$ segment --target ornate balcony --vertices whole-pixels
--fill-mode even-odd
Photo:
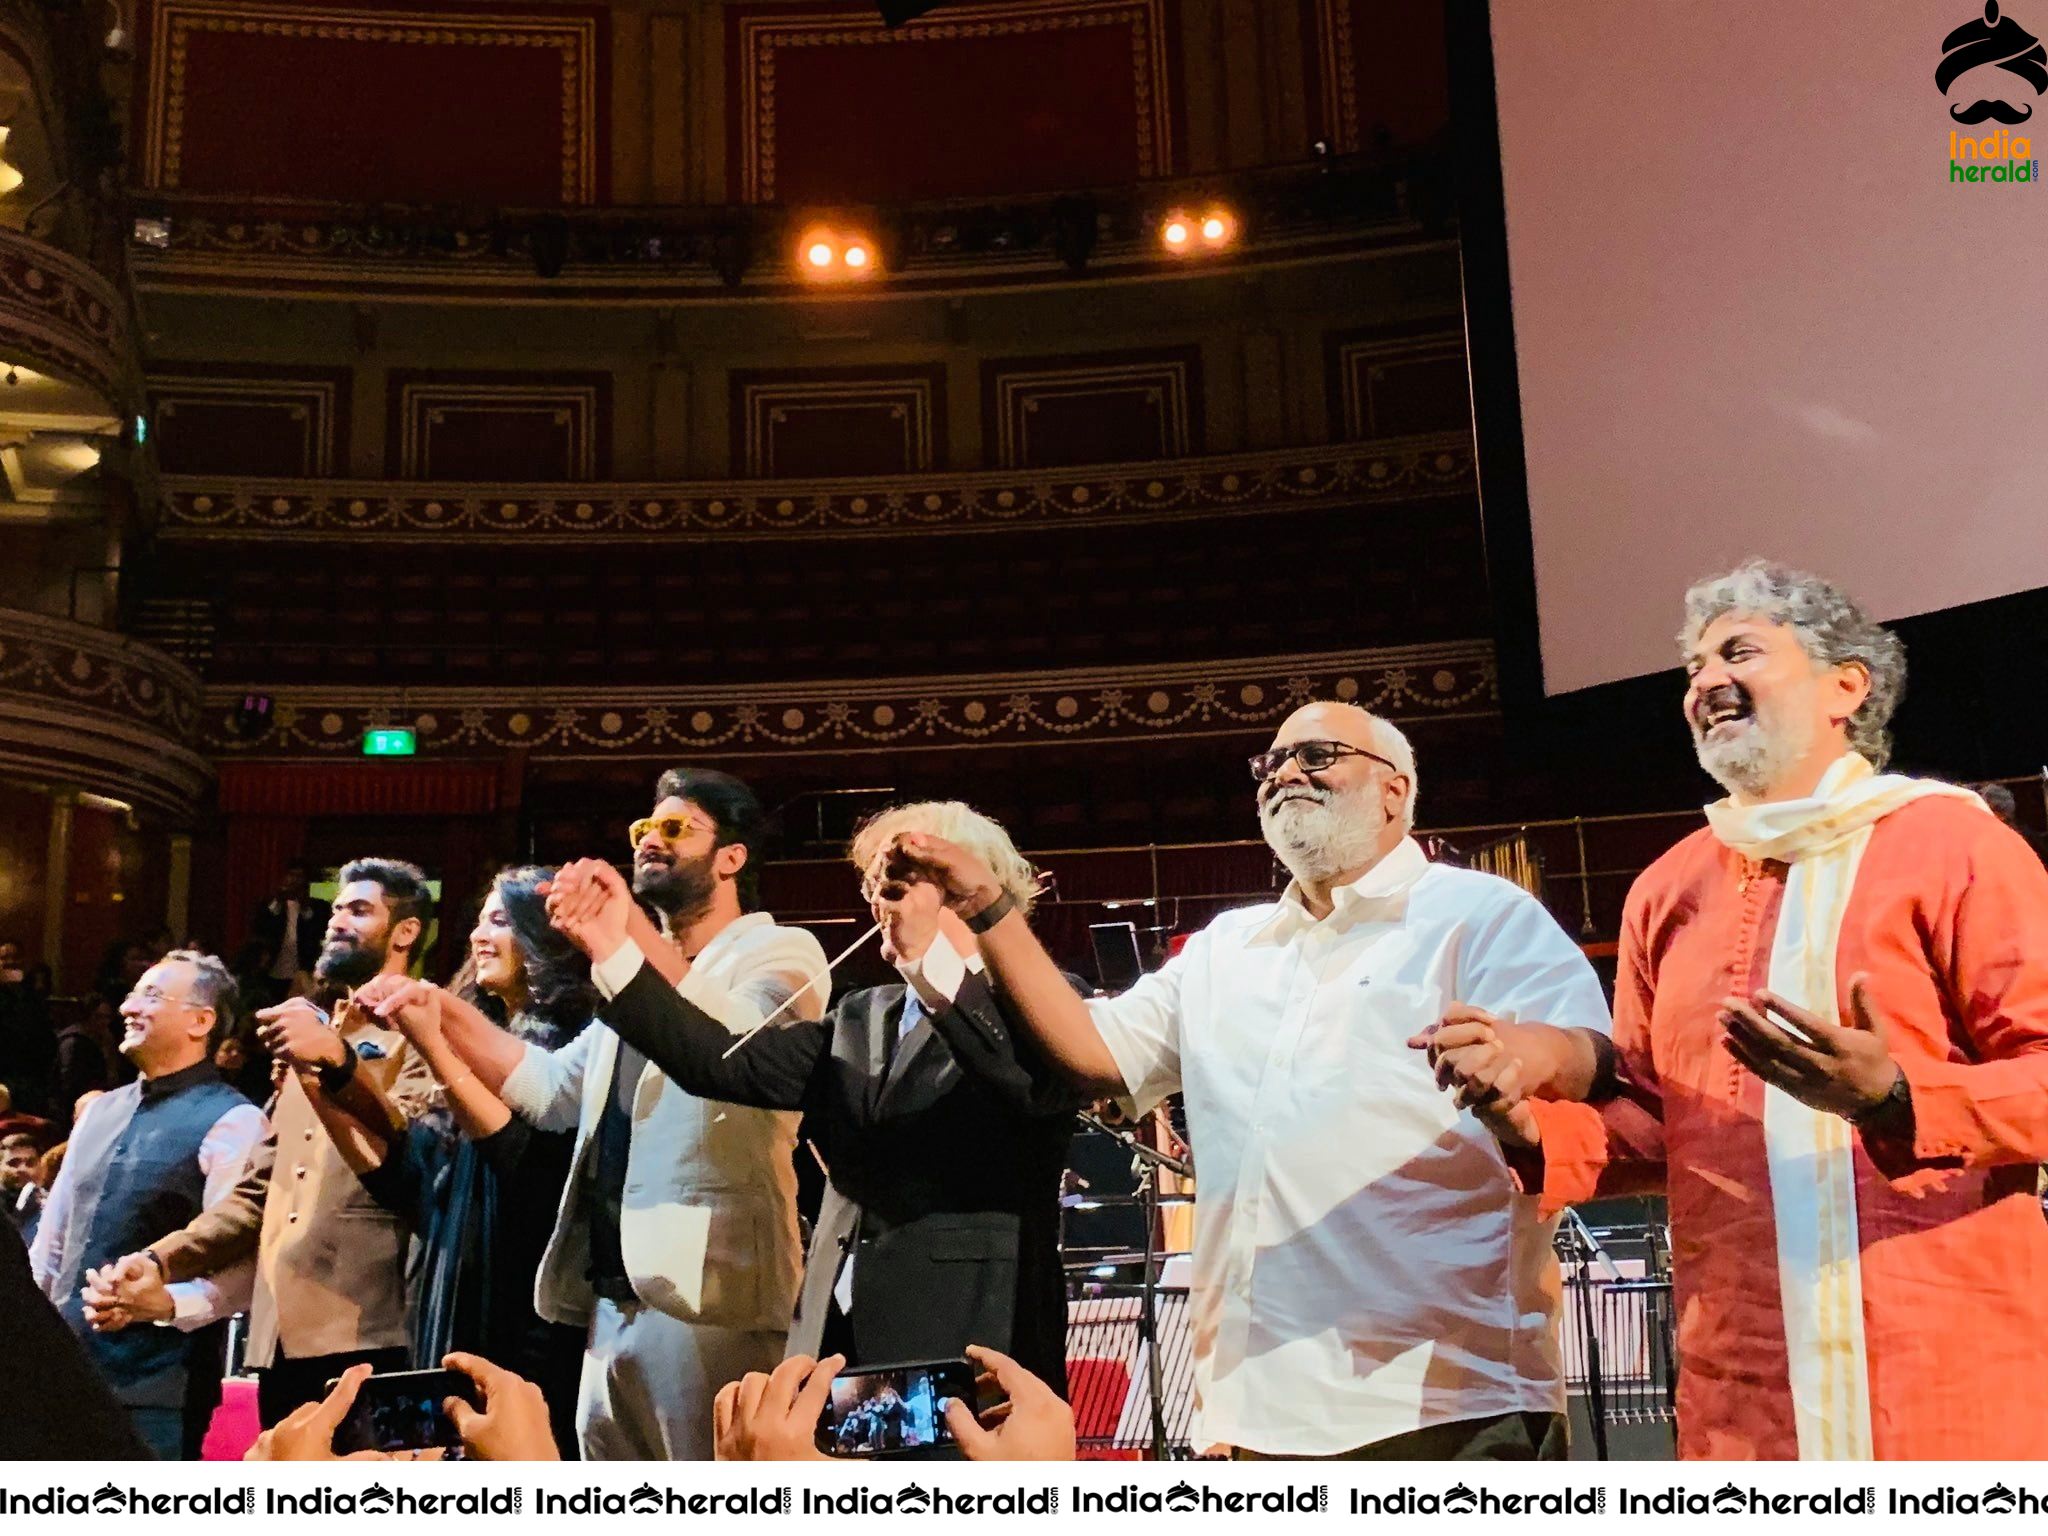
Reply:
[[[205,700],[205,745],[223,757],[332,757],[358,754],[365,730],[390,726],[413,728],[421,756],[484,758],[514,750],[537,757],[661,758],[714,751],[722,760],[756,756],[933,750],[1204,736],[1269,728],[1311,697],[1344,698],[1398,720],[1447,720],[1492,714],[1497,708],[1493,651],[1485,641],[1453,641],[1430,645],[1181,665],[807,683],[650,688],[420,688],[395,699],[392,689],[278,688],[272,725],[253,741],[234,731],[234,709],[244,689],[208,689]]]
[[[1080,530],[1202,518],[1253,516],[1354,502],[1391,505],[1473,493],[1475,484],[1470,434],[1459,433],[1131,465],[921,475],[870,480],[574,485],[426,485],[394,481],[262,480],[204,476],[161,476],[160,529],[170,539],[449,542],[475,540],[526,545],[866,537],[988,530]]]
[[[161,653],[99,628],[14,610],[0,609],[0,772],[35,781],[68,784],[183,819],[190,816],[212,773],[195,746],[200,720],[200,684],[194,673]]]

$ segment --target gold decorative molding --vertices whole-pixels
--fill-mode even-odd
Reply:
[[[278,38],[549,49],[561,57],[562,201],[570,206],[594,203],[598,195],[596,22],[592,19],[561,16],[524,18],[515,11],[482,12],[431,8],[417,10],[310,6],[265,0],[162,0],[154,9],[148,120],[143,162],[145,185],[172,191],[182,186],[184,126],[188,109],[189,42],[195,33],[241,33]]]
[[[1269,514],[1354,500],[1377,507],[1471,494],[1476,487],[1470,434],[1456,433],[1323,448],[1105,467],[812,481],[568,486],[431,486],[389,481],[238,480],[203,476],[161,476],[160,536],[171,539],[438,542],[485,538],[512,543],[652,542],[917,535],[996,529],[1069,529]]]
[[[0,610],[0,772],[70,784],[181,816],[190,814],[211,775],[208,764],[193,748],[202,711],[199,680],[191,671],[160,652],[95,627],[14,610]]]
[[[205,695],[205,745],[224,758],[353,755],[370,727],[411,726],[422,756],[516,750],[557,758],[623,758],[705,752],[742,756],[930,750],[1239,733],[1268,727],[1316,696],[1351,700],[1397,720],[1451,719],[1490,714],[1496,709],[1495,663],[1490,642],[1470,641],[1335,654],[1286,656],[1181,665],[967,676],[639,689],[434,688],[378,691],[355,688],[271,688],[274,722],[264,738],[245,742],[232,731],[233,708],[252,688],[210,688]]]
[[[999,3],[953,4],[908,28],[887,28],[878,15],[863,16],[843,10],[821,12],[787,11],[742,17],[738,23],[741,137],[741,199],[750,203],[776,202],[776,53],[783,49],[810,46],[913,46],[922,41],[977,38],[1122,25],[1131,28],[1136,147],[1140,178],[1169,174],[1174,163],[1166,20],[1162,0],[1039,0],[1028,6]]]
[[[988,398],[984,436],[992,435],[995,461],[1009,469],[1030,464],[1042,457],[1032,449],[1030,430],[1044,403],[1066,396],[1137,395],[1156,415],[1160,433],[1159,458],[1186,459],[1195,441],[1192,413],[1198,406],[1200,385],[1200,349],[1189,347],[1181,355],[1090,360],[1084,357],[1033,359],[1003,358],[984,361],[984,391]]]
[[[162,437],[182,411],[216,405],[240,406],[273,411],[299,429],[303,474],[323,477],[332,473],[337,455],[336,426],[346,402],[340,398],[341,383],[334,379],[275,377],[241,377],[224,374],[186,374],[168,371],[150,373],[147,382],[151,413]]]
[[[866,376],[837,376],[839,370],[807,376],[796,370],[736,373],[732,377],[734,414],[740,427],[745,472],[752,478],[777,478],[781,472],[778,438],[793,419],[816,412],[853,411],[887,416],[890,439],[901,433],[901,462],[906,473],[930,473],[942,434],[937,423],[943,408],[944,379],[942,370],[917,370],[914,374],[879,366]]]
[[[526,383],[460,377],[446,380],[408,378],[398,385],[391,411],[398,425],[398,473],[406,479],[432,474],[435,430],[453,416],[508,415],[518,417],[545,416],[564,433],[563,479],[589,482],[597,477],[599,434],[610,430],[606,407],[608,388],[598,384],[549,381]]]
[[[1329,338],[1335,413],[1334,429],[1342,439],[1371,440],[1378,432],[1378,392],[1382,381],[1401,370],[1445,364],[1454,365],[1459,380],[1458,391],[1461,398],[1469,394],[1468,360],[1464,338],[1458,330],[1418,331],[1403,333],[1382,332]],[[1396,388],[1395,399],[1400,400],[1403,392]]]
[[[41,368],[96,390],[114,412],[123,413],[136,395],[137,374],[127,302],[113,283],[87,263],[17,231],[0,226],[0,358]]]
[[[1324,107],[1324,126],[1339,154],[1353,152],[1360,148],[1357,72],[1353,33],[1351,0],[1313,0],[1317,31],[1317,56]]]

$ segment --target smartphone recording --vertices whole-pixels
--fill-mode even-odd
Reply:
[[[844,1372],[836,1377],[816,1433],[816,1444],[825,1454],[849,1457],[872,1457],[902,1454],[956,1444],[944,1415],[945,1402],[957,1398],[974,1407],[976,1368],[966,1360],[945,1360],[866,1368]]]
[[[462,1439],[442,1406],[451,1395],[480,1408],[479,1392],[471,1378],[458,1371],[435,1369],[372,1375],[363,1382],[348,1413],[336,1427],[332,1443],[335,1453],[442,1449],[446,1460],[460,1456]],[[328,1382],[330,1393],[339,1380]]]

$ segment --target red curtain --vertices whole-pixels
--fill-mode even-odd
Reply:
[[[222,813],[312,816],[489,814],[518,803],[517,779],[507,764],[496,762],[353,761],[345,763],[227,763],[219,768],[219,801]]]
[[[303,853],[309,819],[372,815],[485,816],[516,807],[519,797],[519,765],[515,762],[352,762],[342,763],[226,763],[219,767],[218,800],[226,823],[226,866],[223,882],[225,955],[231,957],[247,939],[254,909],[273,893],[287,863]],[[466,882],[474,883],[474,870],[458,872]]]
[[[227,822],[224,886],[224,958],[231,960],[249,936],[251,919],[257,906],[273,894],[287,864],[302,852],[307,818],[287,815],[231,815]]]

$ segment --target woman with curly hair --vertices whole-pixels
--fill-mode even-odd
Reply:
[[[484,1091],[441,1036],[440,1009],[446,1004],[475,1008],[520,1038],[554,1051],[569,1043],[590,1022],[597,1000],[584,956],[548,923],[541,889],[553,871],[525,865],[500,872],[479,914],[464,965],[447,990],[410,983],[405,1030],[443,1086],[445,1104],[409,1125],[357,1074],[336,1098],[313,1094],[316,1109],[371,1196],[409,1220],[417,1240],[410,1313],[414,1363],[436,1367],[451,1349],[481,1354],[543,1387],[559,1449],[573,1457],[577,1444],[574,1419],[585,1331],[545,1321],[534,1312],[534,1282],[571,1164],[573,1136],[536,1131]]]

